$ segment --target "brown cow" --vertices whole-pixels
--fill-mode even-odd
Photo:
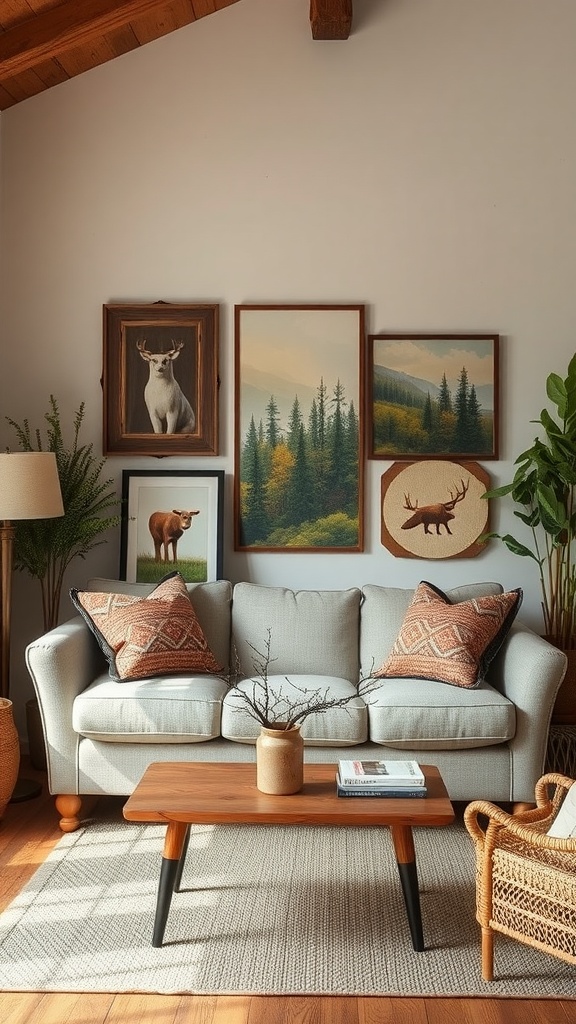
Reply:
[[[177,561],[177,543],[183,533],[191,527],[193,517],[199,514],[200,510],[185,511],[181,510],[172,510],[171,512],[157,511],[152,513],[149,520],[149,528],[154,544],[156,562],[169,562],[169,546],[172,545],[173,562]],[[162,547],[164,550],[162,555]]]

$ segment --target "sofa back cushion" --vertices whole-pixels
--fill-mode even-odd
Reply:
[[[362,676],[369,676],[377,671],[389,655],[400,630],[406,614],[414,596],[414,589],[400,589],[366,585],[363,589],[363,599],[361,610],[360,669]],[[468,584],[445,592],[452,602],[466,601],[478,597],[492,596],[504,592],[502,587],[499,583],[488,582]]]
[[[232,634],[242,676],[252,676],[255,672],[253,647],[263,656],[270,638],[270,672],[275,675],[300,674],[340,677],[356,684],[359,676],[359,626],[361,591],[355,588],[339,591],[292,590],[249,583],[239,583],[234,586],[232,608]]]
[[[223,673],[228,670],[230,651],[231,608],[232,590],[231,583],[225,580],[186,585],[191,602],[209,647],[218,663],[223,667]],[[97,578],[93,578],[88,581],[87,590],[105,593],[115,593],[146,597],[154,591],[156,584],[146,584]]]

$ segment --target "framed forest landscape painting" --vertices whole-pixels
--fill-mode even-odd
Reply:
[[[236,550],[323,552],[358,552],[363,550],[363,393],[364,305],[236,305],[235,310],[235,476],[234,509]]]
[[[368,456],[374,459],[431,459],[436,458],[497,459],[499,427],[499,335],[466,334],[379,334],[369,336],[367,367],[369,399]]]

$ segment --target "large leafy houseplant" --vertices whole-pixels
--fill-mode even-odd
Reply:
[[[67,447],[63,434],[58,403],[51,394],[49,411],[44,415],[47,425],[45,441],[39,428],[32,431],[26,418],[21,425],[7,416],[8,423],[15,429],[21,448],[25,451],[51,451],[55,453],[64,507],[64,516],[52,519],[17,522],[15,537],[14,564],[16,569],[26,571],[40,582],[45,631],[57,626],[65,571],[75,557],[84,558],[87,552],[103,542],[99,535],[119,523],[119,516],[109,514],[112,509],[119,506],[112,479],[101,479],[105,460],[95,455],[92,444],[80,444],[79,436],[85,410],[83,402],[74,415],[72,442]]]
[[[512,482],[486,492],[483,496],[488,499],[510,495],[521,508],[514,510],[514,514],[524,525],[531,536],[531,545],[524,544],[509,534],[488,533],[484,539],[499,537],[513,554],[534,559],[539,568],[545,636],[556,646],[564,650],[576,649],[576,507],[575,498],[576,476],[576,353],[570,361],[565,379],[553,372],[546,380],[546,395],[555,408],[554,415],[544,408],[536,421],[543,431],[531,447],[519,455],[515,462],[517,467]]]

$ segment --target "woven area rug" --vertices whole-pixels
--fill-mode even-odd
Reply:
[[[24,991],[69,991],[106,992],[402,995],[576,998],[576,968],[501,936],[496,936],[496,982],[483,983],[480,976],[480,934],[474,915],[474,865],[472,844],[460,821],[451,827],[415,829],[426,950],[417,954],[412,947],[388,829],[234,826],[194,826],[180,893],[174,894],[162,949],[150,946],[164,828],[124,822],[120,808],[63,838],[18,897],[0,917],[0,989]]]

